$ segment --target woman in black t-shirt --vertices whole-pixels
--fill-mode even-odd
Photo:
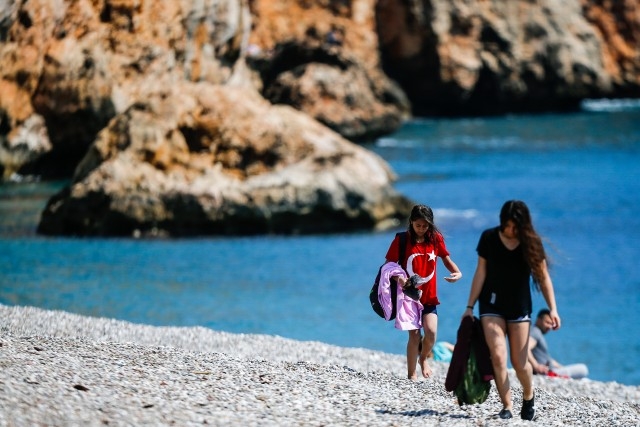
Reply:
[[[477,247],[478,261],[471,288],[467,306],[463,316],[473,316],[473,305],[479,300],[479,311],[484,333],[491,355],[495,382],[503,407],[498,416],[504,419],[512,418],[512,405],[510,387],[507,369],[507,338],[509,342],[510,356],[511,363],[523,388],[523,404],[521,412],[521,419],[532,420],[535,416],[532,368],[528,361],[528,345],[532,308],[530,282],[531,278],[537,290],[541,291],[547,303],[555,330],[560,327],[560,318],[557,311],[552,281],[548,272],[546,254],[540,237],[534,229],[528,207],[523,201],[511,200],[504,204],[500,213],[500,226],[486,230],[482,233]]]

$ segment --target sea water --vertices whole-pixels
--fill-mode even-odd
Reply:
[[[562,363],[587,363],[591,379],[640,385],[640,266],[640,103],[591,101],[579,113],[560,115],[512,116],[495,118],[412,120],[395,133],[365,146],[387,160],[398,176],[394,187],[417,202],[431,205],[453,259],[463,271],[463,279],[452,285],[443,280],[447,270],[439,263],[439,340],[455,342],[457,328],[466,303],[477,258],[475,248],[482,229],[497,225],[499,209],[506,199],[522,199],[531,207],[535,227],[543,237],[551,262],[551,272],[563,327],[546,335],[553,357]],[[200,326],[237,333],[259,333],[404,354],[407,335],[373,313],[368,302],[369,289],[395,232],[407,226],[384,232],[284,237],[280,236],[156,240],[47,238],[34,234],[38,216],[48,198],[65,183],[3,183],[0,189],[0,304],[31,306],[155,325]],[[534,292],[534,313],[545,306],[542,296]]]

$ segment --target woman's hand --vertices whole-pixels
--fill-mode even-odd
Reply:
[[[462,320],[463,319],[468,316],[474,317],[473,316],[473,309],[469,307],[468,306],[462,316]]]
[[[405,277],[401,276],[396,276],[392,277],[396,280],[397,285],[402,286],[400,287],[405,288],[407,283],[407,279]]]
[[[451,283],[458,281],[462,276],[462,273],[458,271],[459,272],[453,272],[448,276],[444,277],[444,281],[445,280]]]
[[[561,325],[561,319],[556,309],[550,311],[550,316],[553,323],[552,329],[555,330],[559,329]]]

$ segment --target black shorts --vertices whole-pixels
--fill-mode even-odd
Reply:
[[[480,302],[479,305],[479,313],[480,317],[499,317],[505,319],[508,323],[531,322],[531,313],[522,313],[506,315],[505,313],[493,304]]]

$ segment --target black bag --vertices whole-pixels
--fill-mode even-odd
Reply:
[[[379,283],[380,279],[382,266],[380,266],[373,285],[370,291],[369,297],[371,306],[374,312],[384,319],[385,317],[383,308],[379,301],[378,294]],[[391,278],[390,286],[392,305],[392,312],[389,320],[395,320],[397,308],[397,281]],[[399,258],[398,262],[399,264],[403,261],[406,248],[407,231],[397,233],[399,240]]]

